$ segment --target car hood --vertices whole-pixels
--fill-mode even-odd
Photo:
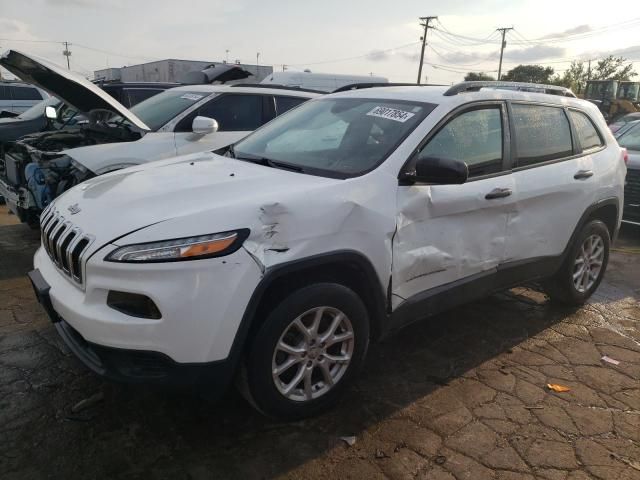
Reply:
[[[105,244],[134,231],[170,220],[177,221],[191,219],[191,228],[202,228],[194,218],[203,218],[214,223],[213,227],[223,229],[248,227],[260,217],[260,206],[272,200],[282,200],[295,192],[308,192],[318,187],[335,184],[341,180],[318,177],[264,166],[220,156],[206,152],[158,161],[113,172],[89,180],[71,189],[54,201],[54,206],[63,216],[88,234],[95,236],[97,244]],[[189,236],[188,228],[176,228],[185,236]],[[69,212],[78,210],[74,215]]]
[[[0,58],[0,65],[24,81],[37,86],[67,103],[79,111],[86,114],[94,110],[108,110],[120,115],[137,127],[143,130],[151,130],[148,126],[133,113],[104,91],[84,78],[61,67],[36,56],[24,54],[15,50],[7,50]]]

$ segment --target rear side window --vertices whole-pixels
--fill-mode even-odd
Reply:
[[[294,97],[275,96],[276,106],[277,115],[280,115],[306,101],[306,98]]]
[[[570,126],[563,108],[535,105],[513,104],[512,108],[513,116],[513,123],[515,131],[518,167],[528,166],[547,161],[570,156],[573,152]]]
[[[470,177],[479,176],[502,171],[503,145],[503,139],[501,110],[499,106],[494,107],[477,109],[460,114],[449,122],[432,137],[422,151],[423,155],[439,158],[445,158],[463,161],[468,165]]]
[[[8,86],[0,85],[0,100],[10,100],[10,94]]]
[[[11,87],[13,91],[13,100],[42,100],[42,96],[37,89],[28,87]]]
[[[570,114],[576,133],[580,145],[583,150],[587,150],[599,147],[603,145],[602,139],[593,123],[587,115],[578,111],[570,110]]]

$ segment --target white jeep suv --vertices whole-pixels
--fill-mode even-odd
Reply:
[[[368,344],[391,330],[440,311],[525,282],[541,280],[554,300],[580,306],[597,289],[607,266],[610,243],[620,224],[625,169],[623,154],[594,104],[571,97],[567,90],[550,88],[544,94],[482,87],[493,84],[469,82],[450,87],[394,87],[357,90],[316,98],[276,119],[236,144],[223,157],[209,153],[193,154],[107,174],[78,185],[54,201],[42,215],[42,247],[37,251],[30,277],[39,298],[72,351],[95,372],[117,380],[153,382],[203,382],[222,392],[235,377],[255,406],[268,415],[292,419],[315,414],[337,401],[365,359]]]

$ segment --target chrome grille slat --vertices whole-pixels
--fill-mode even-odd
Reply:
[[[58,269],[78,284],[83,285],[83,274],[82,274],[84,254],[93,241],[93,237],[84,233],[61,215],[50,205],[41,217],[41,239],[43,248]]]

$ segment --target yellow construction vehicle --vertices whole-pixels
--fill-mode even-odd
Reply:
[[[640,102],[639,98],[640,88],[640,82],[609,80],[588,80],[584,94],[584,98],[596,104],[609,122],[613,122],[619,117],[628,113],[636,112],[640,111]]]

